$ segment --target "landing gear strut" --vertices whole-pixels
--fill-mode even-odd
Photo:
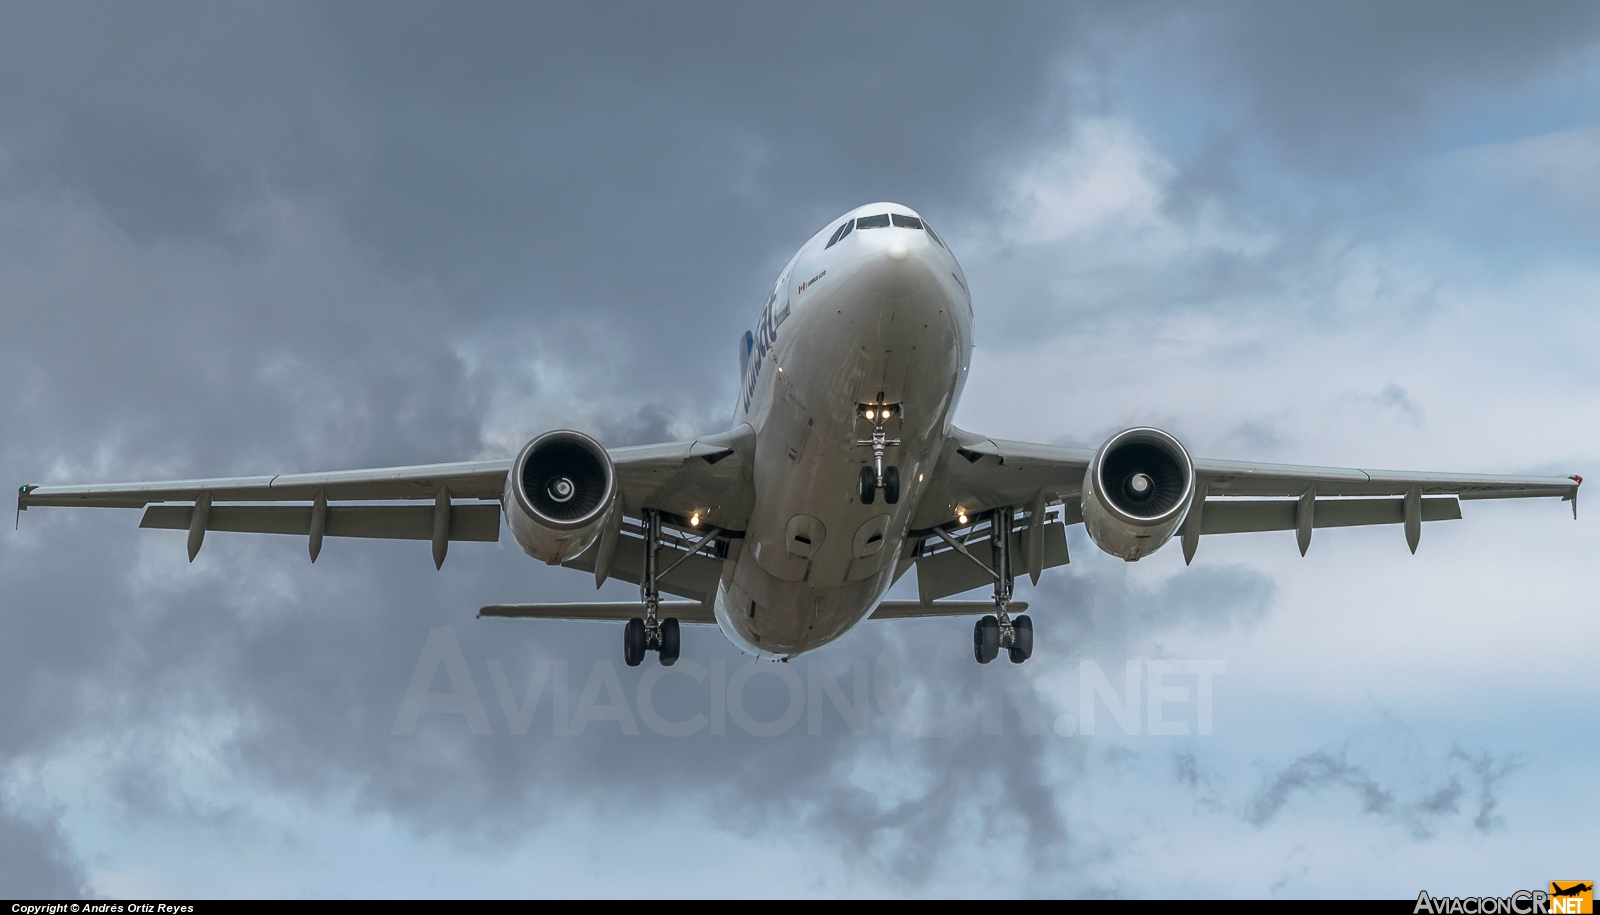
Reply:
[[[648,650],[656,650],[662,666],[671,666],[679,658],[680,644],[679,622],[676,618],[658,619],[658,610],[660,602],[658,556],[661,534],[660,516],[656,510],[645,509],[643,516],[646,543],[644,576],[641,585],[641,598],[645,608],[645,618],[631,618],[626,625],[624,635],[624,660],[628,667],[639,666]]]
[[[985,616],[976,623],[974,631],[974,656],[979,663],[986,664],[994,660],[1002,648],[1006,649],[1011,663],[1019,664],[1030,658],[1033,648],[1033,629],[1031,620],[1026,614],[1012,619],[1007,611],[1012,597],[1014,580],[1010,536],[1014,521],[1014,510],[1008,507],[996,510],[991,518],[991,543],[993,568],[995,573],[994,592],[995,614]]]
[[[872,403],[858,405],[858,415],[872,423],[872,435],[870,439],[856,441],[857,446],[870,447],[873,453],[873,466],[860,469],[859,494],[862,504],[872,505],[877,490],[882,488],[886,504],[897,504],[900,493],[900,476],[897,466],[884,466],[884,458],[887,447],[901,445],[900,440],[886,438],[885,424],[892,415],[903,420],[903,409],[901,404]]]

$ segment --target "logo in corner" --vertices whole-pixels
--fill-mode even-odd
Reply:
[[[1593,909],[1594,881],[1550,881],[1549,888],[1548,912],[1554,915],[1592,915]]]

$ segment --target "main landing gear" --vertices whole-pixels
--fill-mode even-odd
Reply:
[[[996,659],[1001,649],[1005,649],[1011,662],[1018,665],[1031,657],[1033,646],[1033,626],[1030,618],[1024,614],[1013,619],[1008,612],[1014,582],[1010,538],[1015,514],[1011,508],[1003,508],[995,511],[991,519],[991,541],[993,568],[995,575],[994,592],[995,614],[982,617],[974,626],[974,657],[981,664],[987,664]]]
[[[886,438],[885,424],[891,416],[904,420],[902,404],[887,404],[881,403],[858,404],[858,416],[872,423],[872,437],[868,440],[857,441],[857,446],[871,447],[873,454],[873,466],[861,468],[859,480],[859,496],[862,504],[869,505],[874,502],[877,490],[883,489],[885,504],[897,504],[900,493],[900,475],[897,466],[884,466],[884,458],[887,447],[900,445],[900,440]]]
[[[653,510],[645,510],[643,518],[646,538],[645,569],[641,589],[645,612],[645,618],[632,618],[626,624],[624,634],[624,659],[627,666],[633,667],[641,664],[647,651],[654,650],[658,652],[661,666],[670,666],[678,660],[680,652],[680,633],[678,620],[674,618],[658,619],[658,609],[660,600],[659,587],[658,552],[661,534],[659,513]]]

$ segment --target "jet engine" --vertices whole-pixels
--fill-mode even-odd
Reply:
[[[1096,453],[1087,470],[1082,491],[1082,511],[1088,533],[1100,549],[1131,562],[1156,551],[1171,537],[1186,516],[1196,482],[1192,462],[1186,450],[1174,437],[1158,429],[1145,427],[1125,430],[1111,437]]]
[[[544,433],[527,444],[515,460],[508,475],[502,505],[509,528],[520,546],[530,555],[552,565],[574,558],[594,543],[617,495],[616,473],[609,455],[595,440],[579,432],[562,430]]]

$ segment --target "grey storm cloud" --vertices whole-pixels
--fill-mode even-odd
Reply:
[[[4,116],[12,169],[28,181],[89,197],[134,238],[250,244],[239,236],[239,214],[270,197],[325,205],[387,271],[433,278],[447,298],[436,306],[454,327],[489,320],[517,334],[567,335],[567,349],[624,346],[640,354],[642,372],[670,370],[693,383],[720,382],[727,360],[677,359],[707,344],[700,327],[726,327],[717,355],[731,350],[780,258],[832,215],[868,199],[903,198],[950,207],[973,203],[985,177],[972,167],[1027,132],[1062,32],[1063,12],[1048,4],[990,9],[913,5],[503,4],[481,5],[468,17],[417,4],[259,5],[222,10],[187,4],[132,9],[105,3],[66,18],[44,6],[13,8],[6,34]]]
[[[1457,747],[1450,752],[1442,763],[1426,775],[1423,783],[1407,791],[1395,785],[1387,785],[1365,767],[1349,761],[1347,751],[1317,751],[1301,756],[1279,771],[1268,774],[1244,811],[1245,820],[1258,827],[1266,824],[1298,795],[1334,790],[1350,792],[1358,801],[1362,812],[1404,826],[1418,840],[1430,837],[1445,817],[1470,814],[1473,829],[1487,833],[1500,823],[1494,814],[1499,805],[1498,792],[1504,779],[1522,765],[1515,755],[1497,756],[1484,749],[1471,754]]]
[[[0,885],[13,898],[46,898],[82,894],[85,889],[84,873],[81,864],[53,823],[40,822],[17,813],[0,803]]]
[[[154,477],[457,459],[477,454],[496,372],[470,367],[457,348],[469,338],[509,365],[557,349],[577,368],[586,354],[622,348],[629,377],[584,379],[598,391],[632,390],[637,404],[594,430],[613,445],[669,438],[662,375],[721,406],[736,337],[778,258],[832,212],[872,197],[973,197],[982,176],[961,169],[1022,131],[1052,49],[1049,7],[945,17],[911,6],[817,10],[499,5],[468,21],[420,6],[101,7],[68,18],[43,6],[8,9],[0,109],[0,186],[6,196],[4,379],[10,391],[0,463],[8,477]],[[197,565],[146,555],[128,516],[34,514],[4,555],[6,693],[26,700],[7,710],[2,751],[14,762],[92,738],[107,745],[105,778],[129,818],[229,817],[188,797],[167,770],[168,743],[182,722],[242,721],[223,746],[242,778],[313,799],[359,784],[362,803],[470,844],[527,830],[580,796],[623,809],[654,796],[661,779],[734,825],[758,816],[796,816],[863,848],[888,829],[908,837],[883,865],[910,878],[926,873],[935,839],[955,828],[954,778],[982,782],[995,742],[921,750],[937,780],[917,798],[876,810],[838,780],[846,759],[894,752],[888,745],[844,746],[844,737],[721,744],[650,739],[648,751],[599,726],[572,742],[496,737],[463,744],[448,722],[428,722],[412,740],[388,734],[428,629],[453,624],[479,678],[492,657],[520,684],[533,657],[612,658],[612,629],[464,622],[473,606],[498,599],[584,595],[583,581],[533,569],[512,550],[455,553],[441,576],[402,550],[349,543],[307,568],[302,544],[213,538]],[[1063,833],[1037,774],[1038,749],[1012,758],[984,792],[1048,849]],[[68,893],[85,879],[68,855],[34,889]],[[695,633],[689,644],[703,658],[740,659],[718,636]],[[7,829],[50,836],[49,825],[7,818]]]
[[[0,480],[27,482],[264,473],[466,459],[496,447],[485,416],[506,398],[563,416],[557,397],[611,399],[591,429],[611,446],[663,440],[680,424],[720,421],[733,386],[734,345],[783,259],[828,217],[867,200],[902,199],[940,221],[983,215],[1006,158],[1099,102],[1093,89],[1059,87],[1062,58],[1162,32],[1165,8],[1114,4],[480,4],[466,11],[420,4],[14,4],[0,10],[0,460]],[[16,895],[76,895],[90,879],[52,813],[5,802],[4,787],[77,744],[99,746],[100,780],[125,820],[228,821],[245,803],[189,793],[172,750],[190,724],[208,731],[241,796],[257,785],[313,802],[354,795],[356,808],[473,848],[520,835],[583,803],[610,819],[661,809],[661,786],[736,834],[796,823],[907,888],[929,880],[982,831],[1022,835],[1029,872],[1068,870],[1084,851],[1059,801],[1086,751],[1007,713],[1003,733],[916,740],[876,720],[865,738],[840,725],[774,739],[629,737],[603,722],[578,739],[509,736],[486,664],[498,660],[519,697],[540,659],[569,661],[574,702],[593,661],[619,656],[616,627],[472,620],[481,603],[592,596],[586,576],[543,569],[514,548],[456,548],[437,574],[419,544],[331,542],[313,567],[299,539],[212,536],[192,566],[177,534],[137,531],[135,512],[31,510],[0,545],[0,891]],[[1567,28],[1521,26],[1500,13],[1435,6],[1334,15],[1315,7],[1210,6],[1172,16],[1198,27],[1181,60],[1217,85],[1236,88],[1270,143],[1321,165],[1382,144],[1381,129],[1442,110],[1485,77],[1446,51],[1457,42],[1494,74],[1524,74],[1576,52],[1592,11],[1574,9]],[[1074,533],[1072,566],[1034,591],[1042,646],[1067,658],[1130,651],[1166,633],[1250,629],[1273,609],[1273,579],[1246,567],[1200,567],[1149,590]],[[1453,760],[1458,780],[1408,801],[1335,754],[1310,754],[1268,780],[1248,817],[1264,824],[1298,794],[1335,786],[1356,792],[1379,813],[1425,823],[1459,808],[1490,829],[1507,762],[1486,754]],[[495,733],[471,738],[459,717],[428,715],[412,737],[390,733],[423,644],[437,626],[456,634]],[[901,668],[900,690],[946,706],[982,706],[985,676],[966,657],[934,651]],[[818,661],[845,685],[857,660],[878,658],[899,629],[867,626]],[[734,668],[745,660],[713,630],[687,633],[684,657]],[[657,692],[663,710],[692,713],[704,687],[674,675]],[[750,686],[752,715],[774,718],[786,695],[765,676]],[[1212,291],[1260,283],[1222,264],[1199,285]],[[1205,158],[1185,163],[1179,182],[1204,178]],[[1459,23],[1442,38],[1426,28],[1431,15]],[[862,771],[891,777],[895,791],[872,788]],[[1395,15],[1403,28],[1370,51]],[[1203,761],[1177,775],[1201,783]],[[620,672],[628,697],[642,673]],[[1084,891],[1114,891],[1083,873]],[[1404,40],[1426,52],[1401,61]]]
[[[1554,4],[1531,16],[1527,10],[1494,2],[1393,4],[1366,1],[1331,5],[1304,2],[1213,5],[1196,16],[1198,38],[1221,42],[1211,77],[1245,104],[1252,126],[1259,128],[1283,156],[1316,168],[1345,169],[1410,144],[1429,142],[1461,108],[1486,93],[1508,93],[1550,74],[1571,68],[1593,53],[1600,12],[1584,3]]]

